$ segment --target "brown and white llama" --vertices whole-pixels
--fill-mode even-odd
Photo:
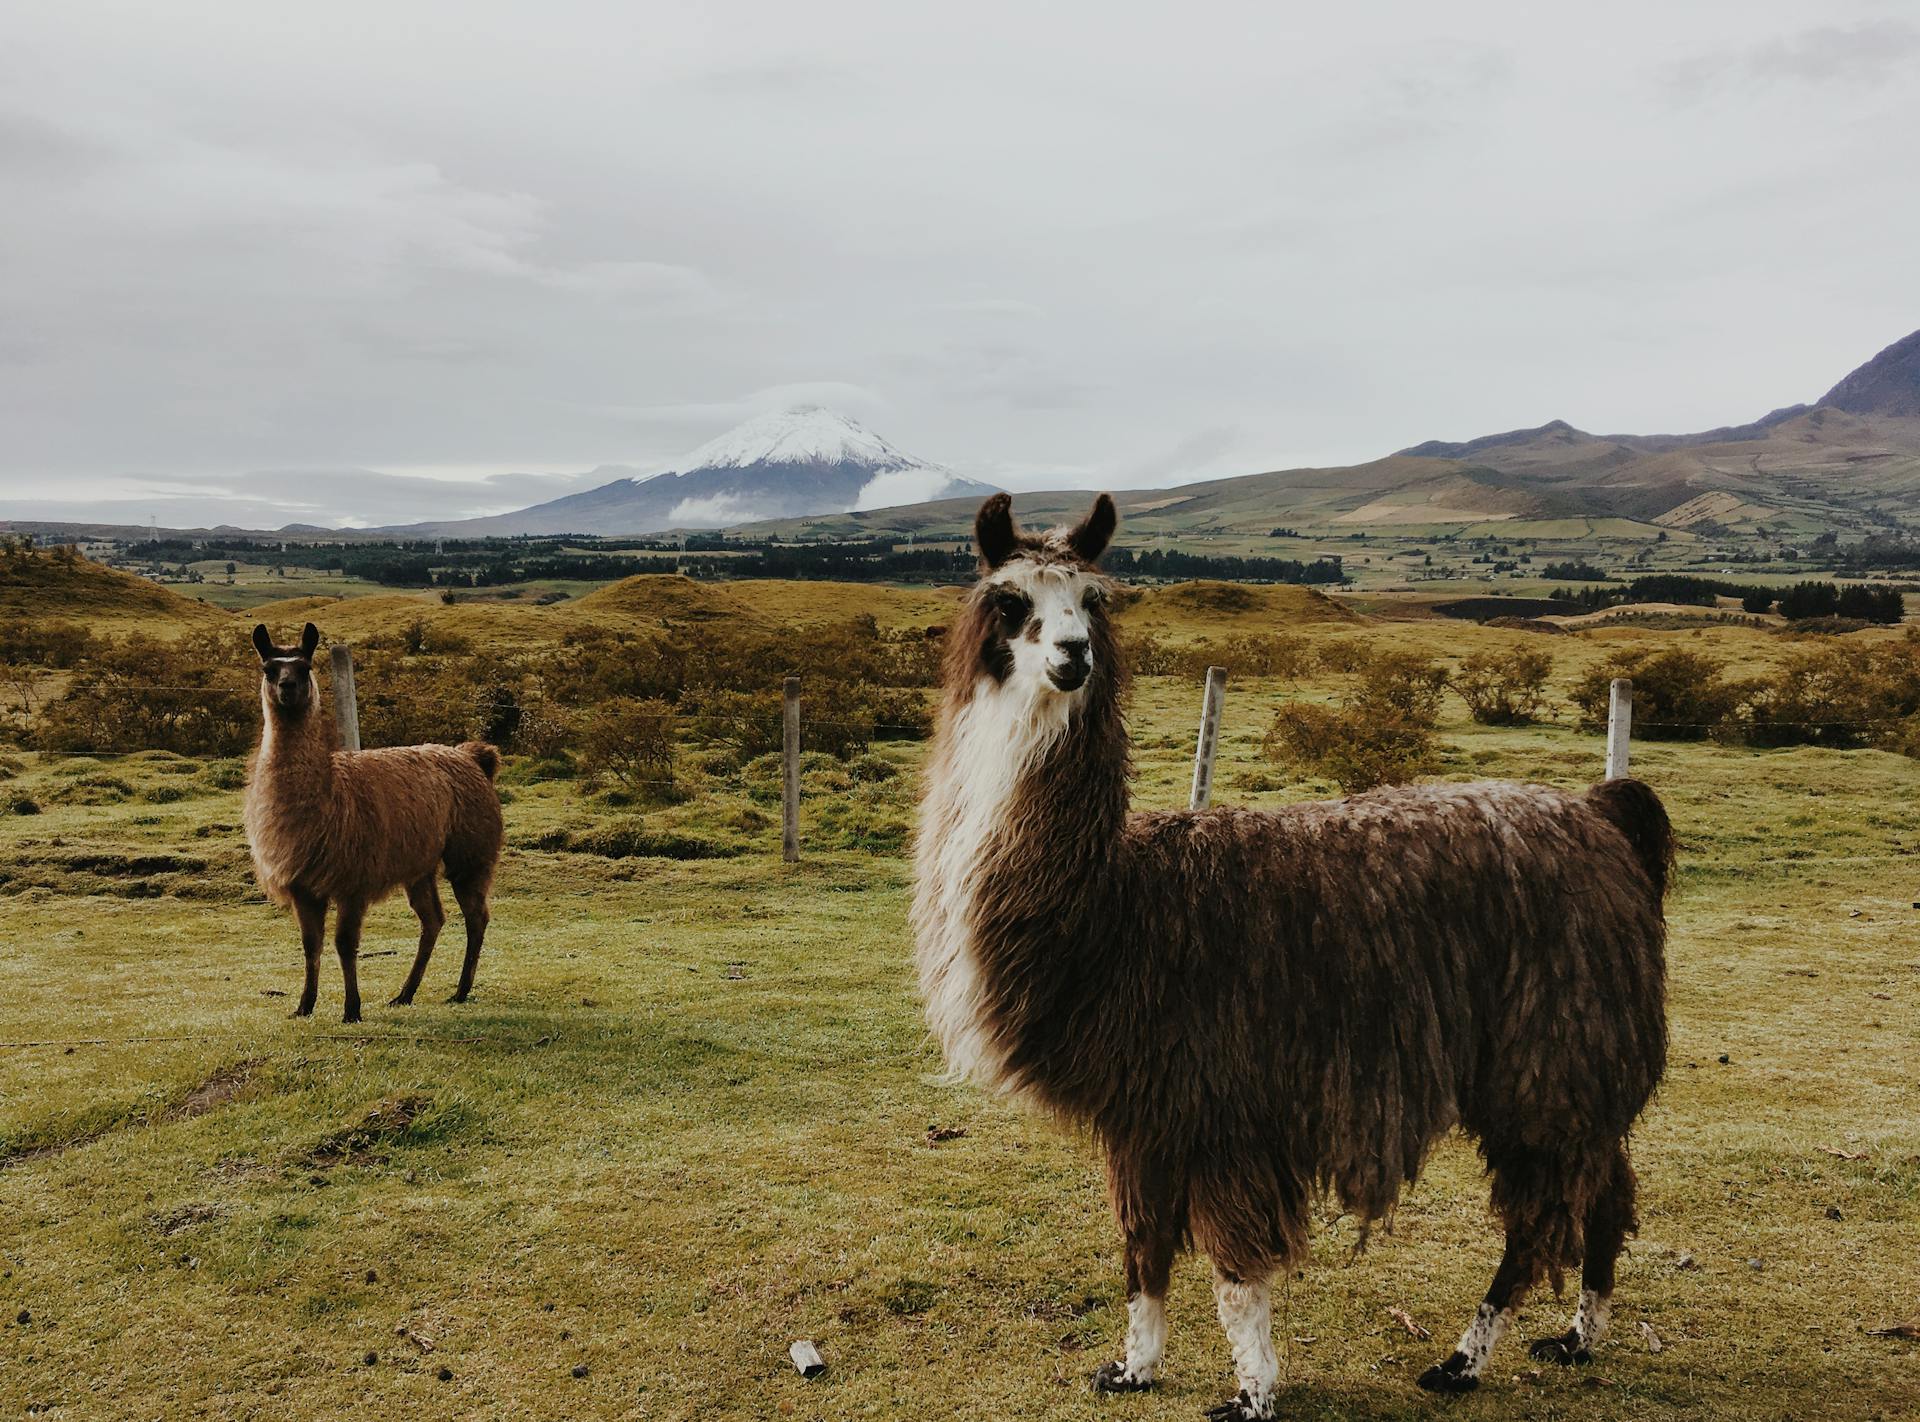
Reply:
[[[1278,1366],[1270,1335],[1269,1278],[1302,1257],[1313,1199],[1328,1191],[1366,1226],[1385,1217],[1436,1141],[1456,1124],[1478,1140],[1507,1242],[1491,1287],[1454,1352],[1418,1378],[1434,1392],[1473,1389],[1531,1285],[1581,1263],[1580,1303],[1566,1332],[1533,1344],[1538,1359],[1583,1363],[1606,1324],[1617,1256],[1636,1219],[1626,1137],[1662,1075],[1665,1053],[1663,896],[1672,852],[1669,822],[1654,792],[1634,780],[1609,780],[1580,795],[1509,782],[1407,787],[1269,811],[1130,812],[1126,682],[1097,562],[1118,521],[1104,494],[1080,526],[1032,536],[1016,526],[1005,494],[983,505],[975,525],[983,572],[949,634],[941,705],[921,811],[913,920],[927,1016],[951,1069],[1087,1126],[1105,1148],[1129,1295],[1125,1356],[1093,1375],[1100,1391],[1143,1390],[1161,1372],[1169,1267],[1184,1247],[1212,1256],[1218,1313],[1230,1341],[1241,1391],[1208,1415],[1224,1420],[1271,1417]]]
[[[503,837],[502,813],[492,781],[498,767],[498,751],[482,742],[346,752],[334,749],[333,724],[320,708],[311,664],[320,633],[308,622],[297,647],[277,647],[263,624],[252,637],[261,660],[262,732],[245,793],[244,820],[258,881],[272,902],[296,910],[305,958],[305,984],[294,1015],[307,1017],[314,1008],[328,905],[336,907],[336,948],[344,978],[346,1023],[361,1020],[356,960],[363,922],[370,905],[403,887],[422,927],[415,961],[392,1006],[411,1003],[445,919],[436,880],[442,864],[466,924],[466,952],[453,1002],[468,999],[489,919],[489,893]]]

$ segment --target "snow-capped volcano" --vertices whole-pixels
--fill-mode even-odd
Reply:
[[[627,534],[723,527],[751,521],[880,508],[949,497],[990,494],[993,488],[906,453],[848,416],[816,406],[800,406],[751,419],[703,444],[658,474],[624,479],[512,513],[433,526],[431,531],[456,536],[580,533]]]
[[[804,405],[752,418],[695,449],[675,466],[680,471],[714,468],[737,468],[755,464],[860,463],[872,468],[935,467],[904,453],[851,418],[817,405]]]

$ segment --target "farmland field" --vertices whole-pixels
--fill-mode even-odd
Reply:
[[[1232,1390],[1203,1260],[1176,1269],[1166,1383],[1144,1397],[1093,1397],[1084,1378],[1115,1351],[1126,1323],[1116,1241],[1093,1148],[1042,1118],[942,1080],[915,998],[905,917],[918,741],[879,741],[855,769],[809,759],[800,864],[782,864],[771,782],[688,767],[679,803],[621,805],[514,757],[502,773],[509,841],[475,1000],[450,1007],[459,925],[450,924],[416,1008],[383,1007],[415,941],[403,898],[374,911],[363,948],[368,1020],[342,1028],[338,968],[326,958],[318,1015],[291,1022],[298,935],[253,889],[239,825],[238,761],[149,754],[112,758],[5,752],[0,792],[38,809],[0,822],[0,1416],[253,1418],[854,1417],[1188,1419]],[[1634,769],[1666,798],[1682,845],[1671,919],[1672,1070],[1634,1142],[1644,1224],[1623,1266],[1611,1340],[1591,1369],[1542,1372],[1510,1341],[1478,1394],[1437,1404],[1412,1379],[1446,1351],[1488,1282],[1499,1247],[1471,1146],[1444,1144],[1386,1234],[1355,1259],[1353,1222],[1325,1217],[1310,1261],[1274,1297],[1284,1416],[1339,1418],[1906,1418],[1920,1413],[1920,1342],[1870,1331],[1920,1318],[1920,909],[1920,762],[1878,750],[1749,749],[1704,742],[1636,744]],[[1261,630],[1455,659],[1478,648],[1537,643],[1555,654],[1555,693],[1613,647],[1683,645],[1753,669],[1779,658],[1781,641],[1749,627],[1667,632],[1625,626],[1554,637],[1439,621],[1370,621],[1290,588],[1229,596],[1176,586],[1142,598],[1128,626],[1175,640]],[[412,615],[520,647],[576,624],[712,615],[776,625],[869,613],[904,628],[943,621],[952,594],[812,583],[673,591],[664,580],[551,608],[440,605],[392,595],[269,609],[275,629],[308,615],[357,638]],[[1585,784],[1600,775],[1601,741],[1570,719],[1503,730],[1474,724],[1451,696],[1443,709],[1441,775]],[[1267,806],[1331,792],[1266,760],[1260,742],[1277,705],[1331,695],[1337,679],[1318,673],[1231,683],[1215,800]],[[1156,675],[1135,685],[1136,806],[1183,804],[1199,695],[1191,679]],[[817,1339],[830,1369],[803,1381],[785,1355],[795,1338]],[[1527,1336],[1559,1330],[1565,1306],[1542,1294],[1526,1312]],[[699,844],[699,859],[631,852],[667,842]],[[231,621],[238,659],[253,615]]]

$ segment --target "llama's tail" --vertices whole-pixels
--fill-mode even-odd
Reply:
[[[1604,780],[1587,791],[1587,801],[1624,835],[1651,880],[1658,898],[1664,899],[1674,863],[1675,841],[1669,818],[1658,795],[1642,781],[1626,777]]]
[[[499,765],[499,752],[493,745],[479,741],[471,741],[460,744],[459,749],[472,757],[490,781],[496,777]]]

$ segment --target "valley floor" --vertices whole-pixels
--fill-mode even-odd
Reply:
[[[911,983],[907,867],[897,832],[781,864],[775,822],[730,802],[684,808],[745,854],[714,860],[611,859],[532,848],[540,833],[602,813],[563,785],[513,784],[500,896],[474,1002],[441,1006],[458,964],[456,919],[415,1009],[371,1005],[364,1025],[340,1027],[338,973],[329,957],[318,1018],[288,1021],[297,935],[250,890],[234,792],[211,784],[197,763],[150,756],[109,767],[127,792],[73,793],[75,767],[28,757],[16,781],[46,808],[0,823],[0,1149],[0,1381],[0,1415],[76,1418],[759,1418],[1189,1419],[1231,1390],[1203,1261],[1178,1267],[1166,1386],[1141,1398],[1090,1396],[1085,1375],[1114,1353],[1126,1322],[1117,1246],[1094,1150],[1046,1121],[940,1080]],[[1472,1148],[1449,1141],[1368,1253],[1351,1260],[1352,1223],[1326,1220],[1310,1263],[1275,1297],[1286,1416],[1326,1418],[1904,1418],[1920,1414],[1920,1343],[1869,1331],[1920,1317],[1920,909],[1920,764],[1883,753],[1645,745],[1634,768],[1666,796],[1684,847],[1672,919],[1673,1070],[1636,1140],[1645,1225],[1624,1266],[1612,1342],[1592,1369],[1539,1372],[1511,1342],[1479,1394],[1441,1405],[1413,1388],[1485,1290],[1498,1248]],[[1599,740],[1561,726],[1505,732],[1448,723],[1446,773],[1585,783],[1598,775]],[[1192,686],[1154,679],[1138,693],[1139,804],[1180,803],[1196,707]],[[1217,799],[1267,805],[1307,793],[1273,779],[1254,743],[1279,686],[1236,685]],[[414,935],[403,900],[375,910],[362,967],[372,1005],[402,976]],[[914,777],[901,774],[862,811],[881,828],[905,824]],[[795,1338],[817,1338],[830,1370],[804,1382],[785,1357]],[[1529,1333],[1558,1330],[1564,1305],[1542,1297],[1527,1312]],[[848,811],[813,800],[808,825]],[[1395,1308],[1435,1335],[1416,1341]],[[887,750],[909,772],[917,747]]]

